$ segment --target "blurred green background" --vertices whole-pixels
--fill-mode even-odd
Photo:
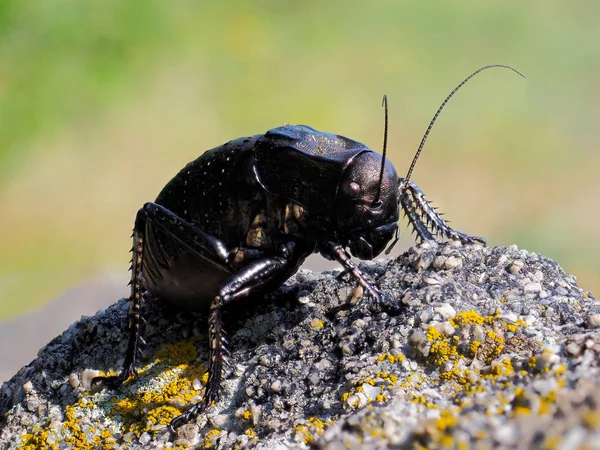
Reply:
[[[479,75],[452,100],[435,126],[413,178],[459,230],[485,236],[491,245],[515,245],[550,256],[576,275],[582,288],[600,293],[600,183],[599,179],[600,55],[600,2],[583,1],[482,2],[377,0],[370,2],[257,0],[253,1],[67,0],[1,0],[0,5],[0,320],[40,307],[66,289],[97,275],[121,270],[127,280],[129,237],[136,211],[145,201],[153,200],[164,184],[187,162],[205,150],[236,137],[260,133],[284,123],[304,123],[322,130],[343,134],[380,150],[383,124],[380,96],[387,93],[390,104],[390,157],[400,174],[405,172],[431,116],[449,91],[472,70],[490,63],[511,64],[526,74],[526,81],[508,71],[495,69]]]

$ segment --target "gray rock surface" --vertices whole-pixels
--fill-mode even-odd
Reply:
[[[10,319],[0,322],[0,343],[11,342],[11,345],[0,345],[0,352],[0,383],[8,380],[23,366],[34,359],[41,347],[45,346],[48,341],[66,329],[84,314],[90,314],[107,307],[117,298],[128,293],[126,286],[129,277],[126,272],[108,272],[89,279],[80,285],[68,290],[52,301],[38,309]]]
[[[124,355],[127,304],[124,299],[93,317],[84,317],[40,351],[37,359],[23,368],[0,389],[0,448],[316,448],[321,449],[372,448],[600,448],[600,303],[550,259],[512,247],[489,247],[426,243],[410,249],[394,261],[362,266],[380,288],[405,308],[396,316],[375,309],[368,298],[359,299],[352,280],[337,281],[334,273],[301,272],[276,292],[230,309],[224,317],[231,348],[231,370],[227,373],[220,402],[172,436],[166,427],[171,418],[202,397],[208,353],[204,315],[174,314],[155,300],[147,303],[146,358],[140,362],[139,380],[131,380],[118,391],[89,390],[90,379],[99,372],[118,369]]]

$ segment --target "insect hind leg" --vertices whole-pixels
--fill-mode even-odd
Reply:
[[[117,388],[125,382],[132,375],[137,377],[137,372],[135,366],[139,351],[139,344],[144,342],[141,333],[141,324],[143,320],[140,312],[141,306],[147,299],[148,293],[143,289],[142,285],[143,275],[142,277],[143,260],[145,241],[145,228],[146,222],[143,214],[138,213],[133,232],[132,262],[131,267],[131,293],[129,298],[130,306],[128,314],[128,343],[124,361],[121,370],[117,375],[113,376],[96,377],[92,379],[91,386],[103,385],[109,388]]]
[[[414,182],[410,181],[406,182],[401,177],[398,192],[399,203],[418,236],[422,240],[433,240],[436,235],[459,241],[464,244],[479,244],[486,245],[486,241],[483,237],[471,236],[451,228],[441,215],[430,203],[425,197],[424,193]]]
[[[236,272],[226,284],[221,287],[211,303],[208,320],[210,354],[208,372],[208,379],[203,400],[194,405],[186,412],[172,420],[169,426],[172,432],[182,425],[191,421],[219,399],[223,368],[228,354],[226,336],[222,326],[221,309],[229,304],[246,297],[255,292],[262,292],[269,284],[288,271],[290,266],[294,264],[292,259],[288,255],[280,257],[264,258],[256,261]]]

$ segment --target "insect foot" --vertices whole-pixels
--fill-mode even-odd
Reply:
[[[193,418],[185,415],[192,404],[201,405],[209,384],[210,344],[205,323],[207,314],[190,313],[167,316],[159,299],[147,300],[146,349],[151,358],[138,360],[139,381],[132,378],[117,390],[89,390],[89,380],[97,372],[91,368],[106,370],[115,366],[127,324],[122,321],[130,306],[125,299],[91,317],[81,319],[39,351],[37,358],[0,387],[0,449],[68,448],[264,448],[310,446],[316,448],[353,448],[369,439],[369,448],[446,448],[449,441],[490,448],[498,447],[498,427],[508,430],[505,436],[523,436],[523,448],[538,448],[540,442],[555,442],[575,433],[582,444],[592,447],[598,442],[597,428],[590,425],[590,419],[599,415],[600,301],[576,285],[576,280],[553,261],[539,254],[512,247],[451,244],[413,246],[399,257],[369,270],[386,275],[376,280],[383,293],[410,303],[410,310],[400,315],[375,314],[359,302],[330,315],[343,301],[339,283],[331,276],[296,275],[262,301],[227,310],[232,371],[225,371],[219,400]]]
[[[104,376],[94,377],[91,382],[91,388],[99,388],[116,389],[120,387],[123,383],[133,375],[137,380],[139,377],[136,370],[132,368],[132,369],[123,373],[113,376]]]
[[[393,297],[388,294],[383,292],[378,288],[367,282],[366,294],[364,288],[360,285],[355,288],[350,298],[349,303],[352,305],[362,302],[366,304],[370,309],[372,311],[376,313],[383,312],[393,315],[398,315],[403,311],[404,307],[400,302],[396,301]],[[344,275],[343,272],[335,278],[340,281],[340,275]]]
[[[380,311],[385,312],[393,316],[401,314],[405,310],[404,305],[400,302],[393,299],[389,294],[380,293],[378,298],[373,298],[373,303],[376,311]]]

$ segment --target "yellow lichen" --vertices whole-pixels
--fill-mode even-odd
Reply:
[[[504,329],[507,331],[511,332],[515,332],[520,328],[526,327],[527,326],[526,322],[522,319],[518,319],[515,323],[509,323],[507,322],[503,324]]]
[[[320,329],[324,327],[324,325],[322,321],[318,319],[314,318],[309,323],[309,324],[312,329]]]
[[[534,355],[530,357],[528,361],[528,365],[530,368],[535,369],[537,366],[537,357]]]
[[[496,364],[491,366],[491,372],[493,375],[500,376],[502,375],[507,376],[511,375],[515,372],[510,359],[506,358],[502,360],[501,364]]]
[[[161,348],[157,353],[156,363],[167,363],[169,368],[159,375],[165,382],[157,391],[152,385],[140,386],[136,392],[118,401],[111,410],[111,415],[117,415],[122,418],[125,432],[133,431],[137,435],[143,433],[148,426],[163,425],[168,425],[172,419],[183,412],[178,408],[172,405],[172,401],[176,399],[178,404],[187,405],[191,403],[193,398],[199,395],[200,391],[193,389],[192,384],[194,379],[202,379],[207,370],[202,366],[191,366],[189,363],[194,361],[197,355],[193,343],[186,342],[173,345],[168,345]],[[133,417],[141,417],[133,421],[129,419]]]
[[[461,440],[457,442],[457,450],[468,450],[470,447],[468,441]]]
[[[446,369],[439,373],[440,379],[452,381],[463,387],[467,392],[477,389],[473,384],[480,376],[478,369],[473,370],[460,363],[476,358],[488,365],[503,352],[505,342],[498,330],[506,322],[500,316],[499,310],[490,316],[482,316],[472,309],[458,314],[449,321],[460,332],[450,337],[440,332],[435,326],[431,326],[427,329],[426,338],[430,344],[426,359],[432,365],[440,369]],[[470,342],[462,342],[459,336],[467,333],[472,335],[472,329],[477,326],[483,327],[485,334],[485,342],[474,339]],[[504,366],[491,371],[491,376],[497,377],[501,375],[508,375],[513,372],[511,364],[506,362]]]
[[[211,448],[215,445],[217,436],[220,434],[220,431],[216,429],[211,429],[205,436],[201,447],[206,449]]]
[[[543,444],[541,448],[545,449],[552,450],[559,448],[562,441],[562,438],[559,436],[550,436],[545,439]]]
[[[477,352],[477,351],[481,345],[481,342],[474,340],[470,345],[469,350],[471,354],[471,355],[476,356]]]
[[[587,428],[591,430],[596,431],[600,430],[600,411],[587,409],[582,413],[582,420],[584,424]]]
[[[528,415],[532,413],[532,412],[531,408],[524,406],[517,406],[513,409],[513,413],[515,416],[522,415]]]
[[[454,360],[458,356],[458,352],[456,346],[450,343],[448,338],[437,330],[434,326],[430,326],[427,331],[426,337],[431,344],[429,355],[429,359],[432,364],[439,367],[445,364],[449,360]]]
[[[399,363],[403,361],[405,358],[405,356],[401,354],[396,356],[387,353],[383,353],[377,358],[376,363],[378,364],[383,362],[386,361],[391,364]]]
[[[310,444],[315,441],[315,437],[322,434],[326,428],[330,426],[334,422],[330,419],[326,419],[324,422],[322,419],[315,417],[310,417],[306,422],[295,427],[295,438],[300,441],[306,444]]]
[[[244,434],[251,438],[251,439],[255,441],[259,439],[258,438],[255,431],[251,428],[247,428],[244,432]]]
[[[561,375],[565,373],[567,370],[567,366],[564,364],[560,364],[554,369],[554,373],[557,375]]]
[[[367,398],[367,402],[371,402],[374,400],[381,402],[390,396],[386,393],[389,389],[394,387],[397,382],[398,377],[385,371],[380,371],[372,378],[368,378],[360,380],[350,390],[343,392],[340,396],[341,401],[347,403],[351,395],[357,393],[357,392],[364,393],[365,389],[363,385],[378,386],[381,392],[374,397],[376,398]],[[349,406],[353,407],[357,406],[357,402],[352,402]]]
[[[152,434],[157,433],[151,429],[157,425],[167,426],[171,420],[183,411],[174,405],[188,406],[194,398],[200,396],[201,391],[194,389],[192,385],[194,379],[202,379],[207,369],[195,364],[197,353],[193,342],[188,341],[161,347],[157,352],[153,361],[137,371],[142,376],[141,381],[131,384],[135,388],[130,390],[126,388],[129,384],[124,385],[125,395],[106,391],[93,393],[64,408],[64,420],[61,428],[51,429],[48,422],[35,428],[32,432],[21,436],[21,449],[46,448],[50,449],[61,448],[65,445],[84,450],[89,449],[113,449],[116,445],[115,434],[127,435],[131,433],[135,439],[145,432]]]
[[[494,314],[490,316],[485,317],[473,310],[469,310],[457,314],[454,318],[450,319],[450,323],[456,328],[460,328],[461,325],[478,325],[491,324],[495,320],[499,319],[501,311],[497,309]]]

